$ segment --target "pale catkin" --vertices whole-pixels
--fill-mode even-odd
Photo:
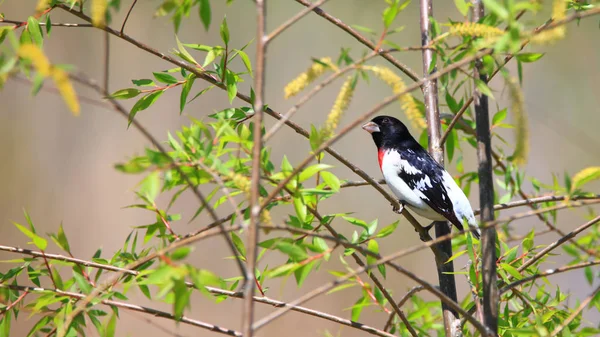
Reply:
[[[319,59],[319,62],[314,62],[308,69],[286,85],[284,89],[284,94],[286,99],[287,99],[296,95],[317,79],[319,77],[326,72],[328,68],[335,69],[337,68],[332,62],[331,58],[328,57]]]
[[[239,190],[243,192],[246,198],[250,198],[250,187],[251,183],[249,178],[243,175],[234,172],[230,172],[227,176]],[[260,213],[260,222],[268,226],[273,226],[272,218],[269,210],[265,209]],[[262,202],[262,198],[258,201]]]
[[[92,0],[91,11],[92,22],[94,26],[99,27],[104,27],[105,25],[105,17],[108,6],[108,1],[106,0]]]
[[[335,130],[338,126],[341,119],[343,115],[346,111],[350,103],[353,96],[355,86],[353,84],[353,77],[349,76],[343,84],[340,90],[332,108],[322,129],[322,139],[325,140],[329,138],[333,135]]]
[[[516,79],[510,77],[507,81],[511,103],[511,108],[514,120],[515,128],[515,136],[516,140],[515,151],[513,157],[514,162],[519,165],[524,164],[527,159],[529,151],[529,145],[528,141],[529,131],[529,127],[527,118],[524,107],[525,102],[523,93]]]
[[[409,93],[406,93],[398,98],[404,112],[412,126],[419,131],[426,128],[426,122],[413,96]],[[398,94],[406,90],[406,85],[400,76],[399,76],[390,69],[386,67],[378,66],[368,66],[364,68],[372,72],[380,79],[389,86],[391,87],[394,94]]]
[[[488,38],[497,37],[503,35],[505,32],[499,28],[490,26],[483,24],[471,22],[467,22],[463,23],[458,23],[451,26],[449,31],[450,35],[459,36],[464,36],[479,37]]]
[[[566,29],[564,25],[561,25],[554,28],[542,31],[539,33],[532,36],[530,40],[532,43],[539,44],[551,44],[555,42],[564,38],[566,34]],[[562,20],[566,17],[567,6],[567,2],[564,0],[554,0],[552,7],[552,18],[554,22]]]

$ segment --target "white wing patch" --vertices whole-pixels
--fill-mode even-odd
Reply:
[[[448,196],[452,202],[454,210],[456,216],[459,221],[466,219],[469,225],[473,226],[477,226],[473,212],[469,201],[467,197],[447,171],[444,171],[443,176],[443,183],[448,193]]]

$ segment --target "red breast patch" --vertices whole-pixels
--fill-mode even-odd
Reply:
[[[382,172],[382,164],[385,153],[385,151],[381,149],[378,152],[378,160],[380,169]]]

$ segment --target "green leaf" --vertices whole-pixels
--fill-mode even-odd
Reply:
[[[129,88],[125,89],[122,89],[115,92],[110,95],[109,97],[115,99],[127,99],[132,98],[137,96],[142,92],[138,89],[134,88]]]
[[[504,109],[499,111],[495,114],[494,115],[492,121],[492,126],[495,126],[503,122],[507,115],[507,110],[506,108]]]
[[[479,79],[475,79],[476,86],[479,91],[483,94],[489,97],[489,98],[494,99],[494,97],[491,90],[485,82]]]
[[[157,81],[167,84],[174,84],[178,82],[178,80],[173,76],[167,73],[161,72],[153,72],[153,74]]]
[[[241,256],[245,259],[246,255],[246,250],[243,242],[239,236],[234,232],[231,232],[231,235],[233,243],[236,249]]]
[[[589,167],[582,170],[575,174],[572,179],[572,190],[579,188],[588,183],[592,181],[600,179],[600,166],[596,166],[594,167]]]
[[[63,249],[62,250],[70,253],[70,246],[67,238],[64,232],[63,226],[62,222],[59,227],[59,231],[58,231],[57,235],[51,235],[51,238],[59,248]]]
[[[88,294],[92,291],[92,286],[88,282],[82,275],[77,272],[74,271],[73,274],[75,280],[78,286],[82,293],[87,294]]]
[[[193,247],[191,246],[185,246],[177,249],[171,254],[170,258],[175,261],[184,260],[182,259],[186,258],[193,249]]]
[[[178,321],[182,317],[185,309],[189,306],[189,302],[191,291],[187,286],[183,280],[178,279],[174,281],[173,292],[174,296],[173,311],[174,316]]]
[[[226,18],[225,16],[220,27],[220,34],[223,41],[226,46],[228,45],[230,37],[229,32],[228,26],[227,23]]]
[[[132,108],[129,114],[128,123],[128,127],[132,122],[138,112],[146,109],[152,105],[164,92],[163,90],[158,90],[143,97],[139,100],[136,103]]]
[[[229,102],[232,103],[233,99],[236,97],[237,93],[237,80],[235,74],[229,70],[227,70],[225,79]]]
[[[298,287],[301,287],[303,283],[314,267],[315,265],[318,261],[312,261],[295,270],[294,273]]]
[[[396,229],[399,223],[399,219],[398,221],[396,221],[390,225],[386,226],[387,227],[382,228],[376,236],[377,238],[381,238],[386,237],[392,234]]]
[[[332,167],[331,165],[323,164],[315,164],[304,169],[299,175],[298,180],[299,182],[303,182],[307,180],[313,176],[317,173],[323,170],[328,169]]]
[[[323,171],[319,173],[323,179],[324,182],[330,187],[332,191],[338,192],[340,190],[341,184],[340,180],[338,179],[336,175],[330,172],[326,171]]]
[[[463,250],[458,252],[457,252],[450,257],[445,263],[449,263],[459,257],[468,252],[466,251],[468,250]]]
[[[199,3],[199,14],[206,31],[208,31],[212,19],[210,1],[208,0],[200,0]]]
[[[140,183],[139,193],[150,201],[154,202],[160,190],[160,172],[154,171],[144,178]]]
[[[516,268],[506,263],[501,263],[500,265],[502,269],[509,273],[512,276],[517,280],[519,280],[523,277],[522,276]]]
[[[543,53],[521,53],[516,55],[517,60],[518,60],[525,63],[529,63],[534,62],[542,58],[545,54]]]
[[[593,270],[588,266],[584,268],[584,272],[586,279],[588,282],[590,286],[592,286],[594,281],[594,277]]]
[[[458,10],[463,16],[467,16],[469,10],[470,4],[468,3],[464,0],[454,0],[455,5]]]
[[[392,4],[383,11],[383,20],[385,28],[389,28],[395,19],[398,13],[398,7],[394,4]]]
[[[115,335],[117,319],[118,318],[117,314],[113,313],[107,323],[103,337],[114,337]]]
[[[304,260],[308,258],[308,254],[304,251],[305,250],[297,245],[295,245],[288,242],[280,241],[275,245],[275,248],[279,250],[290,257],[292,260],[296,261],[300,261]]]
[[[180,51],[180,57],[189,62],[196,64],[198,64],[198,63],[193,57],[186,49],[185,47],[180,41],[176,35],[176,41],[178,48],[179,53]]]
[[[180,114],[182,113],[184,109],[187,102],[187,98],[191,89],[196,78],[195,75],[192,74],[183,85],[182,87],[182,91],[180,97]]]
[[[35,17],[31,16],[28,18],[27,25],[27,30],[29,31],[31,39],[36,45],[41,46],[43,43],[43,37],[42,32],[39,21],[35,18]]]
[[[243,62],[251,77],[253,77],[253,72],[251,64],[248,54],[241,50],[236,50],[240,56]]]
[[[39,236],[29,229],[15,222],[12,223],[24,234],[31,239],[33,243],[38,249],[42,250],[42,251],[46,249],[47,245],[47,240]]]

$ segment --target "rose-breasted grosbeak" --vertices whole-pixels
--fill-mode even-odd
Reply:
[[[377,147],[379,165],[387,184],[403,206],[407,206],[419,215],[434,221],[443,221],[447,220],[459,229],[463,231],[463,221],[467,222],[475,237],[480,238],[480,232],[471,206],[467,197],[448,172],[430,156],[428,152],[415,140],[403,123],[394,117],[386,116],[378,116],[361,127],[370,133]]]

